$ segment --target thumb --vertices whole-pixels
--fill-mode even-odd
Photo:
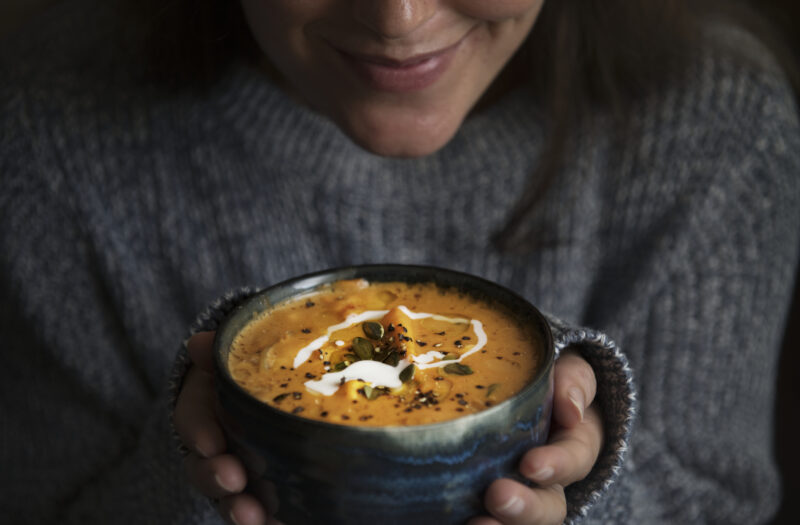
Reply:
[[[199,332],[191,336],[187,343],[187,348],[189,356],[193,363],[202,370],[208,373],[213,373],[212,354],[212,347],[215,335],[214,331]]]
[[[588,362],[575,351],[567,349],[560,356],[555,365],[554,376],[554,387],[553,416],[558,423],[567,428],[571,428],[583,421],[586,408],[591,404],[595,397],[597,384],[594,372]]]

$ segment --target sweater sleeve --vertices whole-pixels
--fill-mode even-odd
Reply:
[[[613,490],[587,513],[586,523],[762,523],[768,521],[778,502],[779,482],[771,451],[777,358],[795,275],[800,237],[799,128],[790,90],[780,74],[715,57],[702,68],[710,81],[699,90],[671,93],[673,111],[657,113],[653,108],[670,106],[658,103],[648,108],[648,133],[657,133],[661,142],[643,144],[625,163],[624,184],[615,185],[607,230],[613,232],[586,321],[613,334],[629,358],[637,379],[639,410],[627,460]]]

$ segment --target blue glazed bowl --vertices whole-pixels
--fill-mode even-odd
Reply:
[[[546,442],[551,414],[554,346],[548,323],[536,308],[510,290],[480,278],[440,268],[398,265],[367,265],[327,270],[285,281],[260,292],[233,311],[218,330],[213,348],[217,390],[224,416],[223,424],[231,449],[242,458],[252,473],[251,491],[272,508],[278,502],[277,518],[287,524],[432,524],[461,523],[472,516],[484,513],[481,496],[491,482],[501,477],[520,479],[517,470],[519,459],[530,448]],[[281,302],[338,280],[358,278],[374,281],[433,282],[445,287],[454,287],[473,296],[508,307],[529,330],[544,353],[541,367],[525,389],[515,396],[481,412],[430,425],[381,427],[355,427],[307,419],[278,410],[253,398],[232,379],[227,367],[228,352],[235,337],[255,316]]]

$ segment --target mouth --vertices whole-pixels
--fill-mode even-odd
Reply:
[[[370,55],[347,51],[334,47],[358,77],[372,88],[380,91],[401,93],[406,92],[421,91],[433,85],[448,69],[459,49],[466,38],[466,36],[456,43],[436,51],[415,55],[400,59],[383,55]]]

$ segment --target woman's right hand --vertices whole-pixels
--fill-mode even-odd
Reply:
[[[218,404],[214,388],[211,355],[214,332],[201,332],[193,336],[188,342],[188,351],[193,364],[188,370],[177,400],[174,417],[176,429],[183,443],[190,450],[184,461],[188,478],[194,487],[207,497],[219,500],[218,510],[225,519],[237,525],[261,525],[276,522],[269,517],[266,509],[254,496],[243,492],[247,482],[247,474],[243,464],[238,457],[227,452],[226,442],[217,414]]]

